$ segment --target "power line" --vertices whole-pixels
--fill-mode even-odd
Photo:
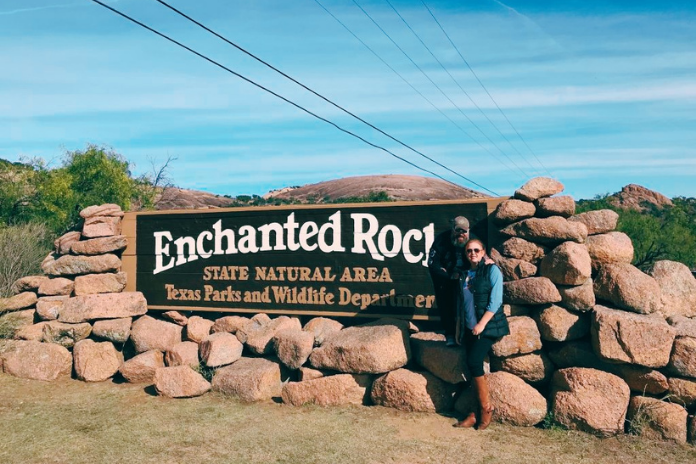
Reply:
[[[355,5],[359,8],[402,53],[440,92],[490,143],[494,146],[521,172],[524,178],[528,177],[526,173],[492,140],[488,137],[472,119],[447,95],[430,77],[394,40],[369,14],[356,0],[352,0]]]
[[[463,56],[458,47],[454,43],[450,37],[424,0],[421,0],[421,2],[430,14],[431,16],[457,53],[489,97],[504,118],[533,156],[539,164],[549,175],[553,176],[551,173],[540,160],[516,128],[512,123],[485,86],[468,62]]]
[[[391,7],[394,12],[401,20],[404,24],[418,40],[433,58],[468,99],[495,129],[518,155],[528,163],[531,169],[536,169],[520,152],[510,141],[507,137],[479,106],[470,95],[454,77],[423,40],[420,36],[411,26],[406,20],[398,11],[389,0],[385,0],[387,4]]]
[[[172,43],[184,49],[226,71],[286,102],[312,116],[335,127],[337,129],[356,138],[373,147],[379,149],[404,162],[424,172],[426,172],[446,182],[459,187],[458,185],[429,170],[425,169],[406,159],[399,156],[387,149],[373,143],[354,133],[339,126],[335,123],[314,113],[269,89],[238,73],[210,58],[202,54],[166,35],[108,5],[104,4],[99,0],[91,0],[95,3],[142,27]],[[497,196],[498,194],[472,181],[472,183],[488,191]]]
[[[316,3],[369,51],[395,74],[438,112],[482,149],[492,156],[497,161],[513,173],[516,174],[512,168],[480,143],[456,122],[445,113],[396,70],[366,43],[359,37],[344,23],[322,4],[319,0],[315,0]]]
[[[164,1],[162,0],[154,0],[159,3],[227,43],[242,52],[288,79],[335,107],[403,146],[430,161],[463,179],[478,186],[475,182],[416,149],[389,134],[367,121],[322,95],[287,74],[279,69],[223,36]]]

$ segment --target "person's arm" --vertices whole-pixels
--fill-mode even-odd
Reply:
[[[447,272],[441,261],[441,254],[438,250],[435,244],[433,244],[430,250],[428,260],[428,266],[430,273],[444,279],[448,279],[450,277]]]
[[[493,265],[489,270],[489,281],[492,287],[488,306],[481,319],[476,325],[472,331],[473,335],[478,335],[482,333],[488,323],[499,309],[502,304],[503,298],[503,280],[502,273],[497,266]]]

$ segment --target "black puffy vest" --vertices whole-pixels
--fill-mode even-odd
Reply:
[[[471,284],[471,290],[473,294],[476,316],[478,321],[480,321],[488,307],[492,288],[489,278],[490,269],[495,264],[487,265],[482,262],[477,269],[475,276]],[[502,337],[510,333],[508,322],[501,305],[493,317],[487,324],[482,334],[487,337],[494,338]]]

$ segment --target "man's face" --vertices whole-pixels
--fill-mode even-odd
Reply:
[[[452,241],[453,245],[457,247],[464,247],[466,243],[469,239],[469,230],[464,228],[454,227],[451,233]]]

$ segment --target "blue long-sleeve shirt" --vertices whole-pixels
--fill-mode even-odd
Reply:
[[[488,272],[489,280],[492,289],[488,305],[486,310],[491,312],[496,313],[502,305],[503,299],[503,278],[502,273],[497,266],[492,265],[490,271]],[[466,325],[468,329],[473,329],[478,322],[476,316],[473,295],[469,290],[467,285],[470,280],[474,278],[476,270],[469,270],[466,278],[463,282],[463,286],[465,317]]]

